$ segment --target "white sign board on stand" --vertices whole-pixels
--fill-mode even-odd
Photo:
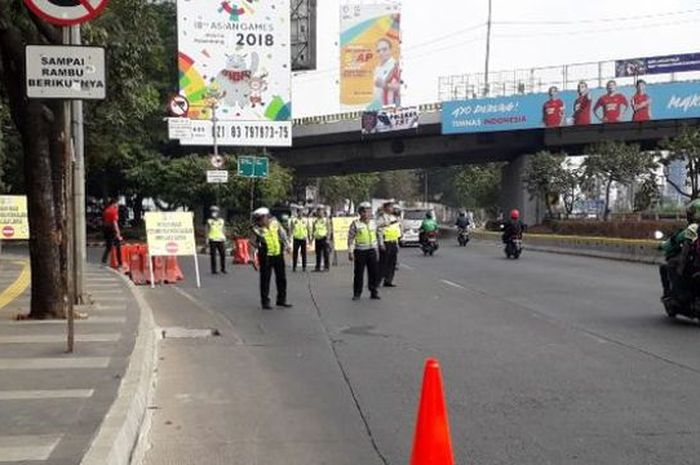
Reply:
[[[229,182],[229,172],[226,170],[207,170],[207,183],[214,184],[225,184]]]
[[[187,118],[173,117],[168,119],[168,133],[170,139],[187,139],[192,137],[192,121]]]
[[[26,92],[28,98],[55,99],[85,99],[100,100],[106,98],[106,84],[105,51],[102,47],[54,45],[27,45],[26,50]]]

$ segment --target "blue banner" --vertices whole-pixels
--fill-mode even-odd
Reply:
[[[547,93],[542,93],[496,98],[474,99],[460,101],[444,102],[442,106],[442,134],[448,134],[503,131],[552,127],[577,126],[606,123],[693,118],[700,118],[700,81],[656,84],[647,84],[641,79],[636,86],[617,87],[614,81],[610,81],[606,88],[589,89],[585,83],[580,83],[578,91],[559,91],[554,87]]]
[[[630,77],[648,74],[658,74],[695,71],[700,70],[700,53],[683,54],[660,56],[620,60],[615,61],[616,77]]]

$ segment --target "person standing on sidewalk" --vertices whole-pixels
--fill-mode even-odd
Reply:
[[[285,229],[270,215],[269,209],[262,207],[253,212],[254,227],[253,228],[254,236],[251,242],[257,250],[259,263],[261,304],[263,310],[272,310],[269,296],[271,276],[274,270],[277,293],[276,306],[289,309],[293,306],[287,302],[287,285],[284,252],[289,250]]]
[[[114,198],[109,198],[103,212],[102,216],[104,240],[105,240],[105,250],[102,257],[102,263],[106,264],[112,249],[115,248],[117,260],[120,270],[122,267],[121,244],[122,238],[119,225],[119,206],[117,200]]]
[[[212,206],[210,209],[210,217],[207,222],[206,229],[206,235],[209,246],[211,265],[211,274],[217,274],[216,265],[216,256],[218,252],[220,260],[220,265],[221,273],[227,274],[225,259],[226,254],[225,247],[226,240],[225,223],[224,219],[220,218],[220,210],[218,206]]]
[[[292,266],[293,272],[296,272],[298,263],[299,253],[301,250],[302,267],[302,271],[306,273],[307,267],[307,245],[310,240],[310,235],[309,220],[303,213],[302,208],[297,208],[290,223],[290,233],[293,238],[293,264]]]
[[[359,205],[358,210],[360,218],[352,222],[348,232],[348,240],[349,260],[354,263],[353,298],[355,301],[360,299],[362,292],[365,268],[367,270],[368,280],[368,287],[372,299],[379,300],[380,298],[378,290],[379,278],[377,255],[377,246],[383,246],[382,239],[378,237],[375,223],[371,218],[371,204],[364,202]]]
[[[394,215],[395,206],[393,201],[383,203],[382,211],[377,221],[377,235],[382,238],[383,245],[379,249],[379,282],[383,281],[384,287],[396,287],[393,282],[395,274],[399,248],[399,240],[401,236],[401,230],[400,219]]]
[[[313,236],[315,240],[316,266],[314,271],[319,272],[322,270],[321,266],[323,261],[323,270],[328,271],[330,267],[328,234],[330,229],[328,220],[326,217],[324,208],[319,207],[316,212],[316,217],[313,223]]]

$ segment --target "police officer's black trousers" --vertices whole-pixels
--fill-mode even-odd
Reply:
[[[268,305],[270,302],[269,296],[270,290],[270,284],[273,271],[275,275],[275,280],[277,291],[277,304],[281,304],[286,303],[287,297],[287,286],[285,265],[284,260],[284,256],[281,254],[276,256],[261,255],[259,259],[260,261],[260,292],[262,305]]]
[[[364,272],[367,268],[368,280],[368,288],[372,295],[376,295],[379,282],[379,274],[377,257],[377,253],[375,249],[371,249],[367,250],[354,250],[354,274],[353,291],[355,296],[360,296],[362,292],[364,277]]]
[[[316,271],[321,271],[321,262],[323,258],[324,269],[328,270],[330,266],[329,257],[329,252],[328,241],[326,237],[320,239],[316,239],[315,243],[316,261]]]
[[[398,253],[398,242],[386,242],[383,250],[380,249],[379,256],[380,278],[380,282],[383,280],[384,285],[392,285],[393,283],[396,268]]]
[[[301,251],[302,265],[303,270],[306,270],[307,264],[307,241],[303,239],[293,239],[293,269],[296,270],[298,262],[299,251]]]
[[[212,273],[216,273],[216,258],[217,252],[220,258],[220,262],[221,271],[225,272],[226,268],[225,259],[225,241],[211,241],[210,239],[209,243],[210,249],[211,271]]]

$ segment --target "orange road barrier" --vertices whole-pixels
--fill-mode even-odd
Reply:
[[[163,283],[164,279],[165,269],[165,257],[157,256],[155,257],[151,257],[151,265],[153,268],[153,278],[154,284],[159,284]],[[151,275],[150,272],[146,275],[148,283],[150,284]]]
[[[129,258],[130,275],[133,283],[137,285],[146,285],[146,279],[144,273],[144,266],[146,259],[145,246],[136,243],[132,248]]]
[[[235,238],[234,241],[234,249],[233,264],[247,264],[251,262],[250,251],[250,247],[248,239],[244,238]]]
[[[429,358],[425,363],[423,382],[419,406],[411,461],[410,465],[454,465],[454,461],[451,443],[446,405],[439,362],[435,359]]]
[[[126,274],[130,274],[130,256],[132,252],[134,245],[132,244],[122,244],[120,248],[121,252],[122,260],[122,271]]]
[[[164,279],[166,283],[175,283],[184,279],[184,276],[178,264],[177,257],[171,256],[165,258],[165,272],[164,270],[165,277]]]

